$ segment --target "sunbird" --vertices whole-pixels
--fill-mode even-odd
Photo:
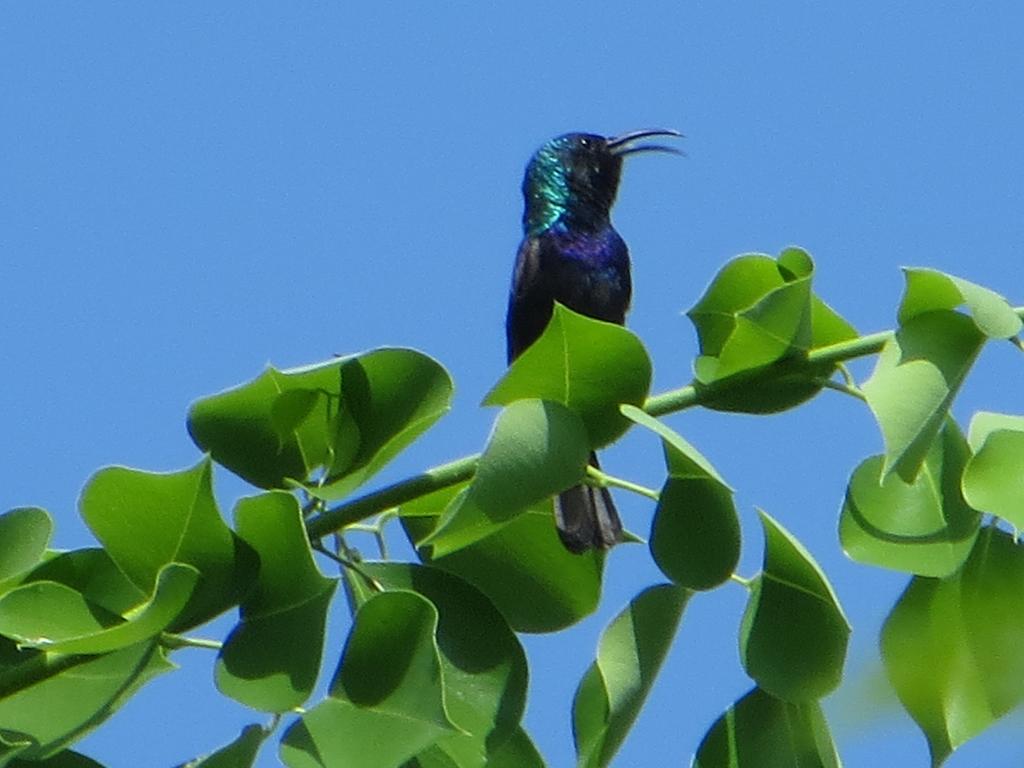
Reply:
[[[507,357],[510,364],[541,335],[551,317],[556,300],[575,312],[603,321],[624,325],[632,294],[628,247],[610,222],[610,211],[617,195],[624,156],[644,152],[681,152],[665,145],[638,142],[653,137],[682,137],[676,130],[645,129],[610,138],[589,133],[568,133],[550,140],[538,149],[527,165],[522,186],[525,205],[523,219],[524,236],[516,256],[506,320]],[[593,548],[608,549],[621,539],[622,525],[608,488],[580,484],[558,495],[553,506],[559,538],[570,552],[581,553]],[[596,455],[591,453],[590,464],[598,466]]]

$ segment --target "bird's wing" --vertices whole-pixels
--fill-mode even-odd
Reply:
[[[539,238],[529,237],[524,239],[519,248],[513,273],[512,292],[513,298],[520,298],[528,295],[536,285],[540,276],[542,244]]]
[[[517,255],[510,294],[506,326],[508,361],[512,361],[541,334],[550,317],[552,297],[549,282],[542,267],[543,257],[543,244],[539,238],[527,237],[521,244]]]

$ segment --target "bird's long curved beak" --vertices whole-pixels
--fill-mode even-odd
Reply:
[[[613,154],[621,157],[629,154],[641,152],[664,152],[673,154],[684,155],[685,153],[676,148],[661,144],[644,144],[638,145],[634,143],[645,138],[657,137],[684,138],[683,134],[677,131],[669,129],[642,129],[607,139],[607,147]]]

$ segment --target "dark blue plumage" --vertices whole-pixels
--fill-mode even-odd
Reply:
[[[581,314],[622,325],[632,296],[628,247],[610,223],[610,210],[616,198],[624,155],[644,151],[676,151],[663,146],[634,143],[650,136],[678,136],[677,132],[658,129],[634,132],[615,138],[579,133],[565,134],[546,143],[531,158],[524,177],[524,238],[518,250],[506,320],[507,354],[510,363],[540,336],[550,319],[555,300]],[[560,495],[555,504],[556,522],[561,539],[570,552],[612,547],[620,538],[622,527],[608,489],[580,485]]]

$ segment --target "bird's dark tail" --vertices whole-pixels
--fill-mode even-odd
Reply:
[[[621,540],[622,525],[608,488],[580,485],[564,492],[555,498],[554,511],[557,530],[562,543],[570,551],[577,554],[593,549],[608,549]],[[591,454],[590,464],[598,468],[598,462],[595,454]]]

